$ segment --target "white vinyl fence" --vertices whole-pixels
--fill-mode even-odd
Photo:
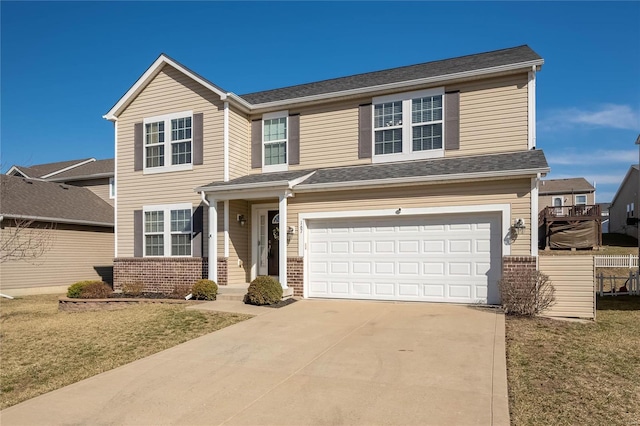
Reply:
[[[631,255],[598,255],[594,256],[595,266],[597,268],[604,268],[608,267],[613,268],[638,268],[638,256],[629,254]]]

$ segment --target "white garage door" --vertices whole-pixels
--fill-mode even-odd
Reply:
[[[309,274],[307,296],[312,297],[415,301],[435,301],[461,303],[498,303],[499,299],[497,287],[501,266],[501,247],[500,216],[483,213],[478,215],[438,215],[384,218],[313,220],[308,222],[308,268]]]

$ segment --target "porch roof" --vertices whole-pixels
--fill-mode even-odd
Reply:
[[[279,190],[292,190],[296,192],[349,189],[359,187],[400,184],[401,185],[434,182],[444,182],[474,179],[506,178],[518,176],[545,174],[550,170],[543,152],[539,150],[530,150],[517,152],[475,156],[433,159],[414,161],[304,170],[248,175],[226,182],[214,182],[195,189],[214,194],[228,194],[233,191],[258,190],[262,189]]]

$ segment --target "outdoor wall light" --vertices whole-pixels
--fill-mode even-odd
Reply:
[[[517,218],[519,219],[516,219],[512,227],[519,235],[526,227],[525,220],[521,218]]]
[[[240,226],[244,227],[245,226],[247,221],[244,215],[240,214],[238,214],[237,217],[237,221],[240,225]]]

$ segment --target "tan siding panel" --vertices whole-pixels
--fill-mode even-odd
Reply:
[[[118,257],[133,257],[133,211],[147,205],[180,203],[187,202],[195,206],[201,203],[200,195],[194,192],[195,188],[223,178],[223,104],[216,95],[169,66],[165,66],[149,85],[136,97],[118,119],[117,175],[118,197]],[[134,172],[133,128],[135,123],[142,122],[144,118],[187,110],[204,114],[203,132],[204,146],[203,165],[193,167],[194,170],[144,175],[142,171]],[[208,232],[208,222],[205,215],[205,236]],[[203,251],[207,254],[207,240]],[[219,234],[224,222],[220,221]],[[223,238],[218,234],[219,242]]]
[[[595,296],[593,256],[540,256],[539,261],[539,268],[542,273],[548,275],[555,289],[556,302],[545,313],[545,315],[567,317],[595,318]]]
[[[249,252],[249,230],[251,229],[249,221],[249,206],[247,202],[243,200],[235,200],[229,202],[230,213],[229,216],[229,252],[228,265],[229,283],[235,284],[248,282],[249,276],[250,257]],[[239,214],[243,215],[247,220],[246,226],[241,226],[237,220]]]
[[[524,218],[527,223],[531,223],[530,212],[530,179],[516,179],[508,181],[495,181],[448,184],[369,190],[298,194],[289,200],[288,221],[299,226],[299,217],[300,213],[398,208],[413,208],[497,204],[511,204],[511,221],[517,218]],[[527,228],[512,245],[511,255],[530,255],[530,229]],[[288,247],[290,257],[298,254],[298,234],[292,237]]]
[[[249,134],[250,122],[247,116],[243,114],[231,107],[229,115],[230,120],[229,125],[230,138],[229,145],[230,146],[229,155],[230,179],[234,179],[248,174],[250,166],[249,161],[249,151],[250,145]]]
[[[0,272],[0,290],[31,289],[58,286],[68,286],[80,280],[101,280],[102,278],[94,268],[107,268],[112,267],[114,254],[114,235],[112,229],[58,224],[56,228],[47,232],[51,239],[51,248],[42,256],[35,260],[34,264],[24,261],[13,261],[3,263]],[[0,231],[4,238],[13,228],[7,227]]]
[[[109,198],[109,178],[103,179],[97,179],[78,181],[72,181],[66,182],[70,185],[84,187],[88,189],[108,203],[113,206],[114,204],[114,200]]]

